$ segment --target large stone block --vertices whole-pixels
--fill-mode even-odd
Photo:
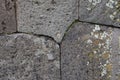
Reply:
[[[62,76],[62,80],[119,80],[120,78],[120,38],[120,30],[109,27],[97,25],[95,25],[84,23],[80,23],[75,24],[74,25],[68,32],[65,37],[61,45],[61,62]]]
[[[1,0],[0,3],[0,33],[9,33],[16,32],[16,25],[15,12],[15,0]]]
[[[59,56],[59,44],[58,46],[55,42],[48,38],[44,37],[38,37],[26,34],[11,34],[13,35],[0,36],[0,80],[60,80],[60,73]]]
[[[79,6],[79,19],[82,21],[90,22],[95,23],[103,24],[108,25],[112,25],[118,27],[120,27],[120,1],[118,0],[78,0],[80,1]]]
[[[78,11],[77,8],[77,4],[78,4],[77,0],[17,0],[17,13],[18,27],[18,31],[23,32],[32,33],[37,34],[50,36],[54,38],[57,42],[60,42],[63,36],[65,31],[70,24],[74,21],[77,16],[78,18],[77,11]]]

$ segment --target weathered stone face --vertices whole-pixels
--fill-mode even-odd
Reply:
[[[60,42],[63,36],[65,31],[70,24],[74,21],[77,16],[78,16],[76,10],[77,12],[77,0],[17,0],[17,13],[18,27],[18,31],[23,32],[38,34],[40,34],[50,36],[54,38],[57,42]]]
[[[15,0],[1,0],[0,3],[0,33],[11,33],[16,31],[16,26],[15,13],[15,7],[14,9],[15,4]]]
[[[54,42],[50,39],[43,37],[38,37],[26,34],[11,34],[13,35],[1,36],[0,37],[0,80],[60,80],[60,73],[59,56],[59,46]]]
[[[80,23],[80,22],[76,24],[68,31],[61,45],[61,62],[62,76],[62,80],[119,80],[118,76],[120,75],[120,65],[118,64],[120,60],[119,49],[119,39],[120,33],[118,29],[114,29],[109,27],[97,25],[93,25],[85,23]],[[118,57],[115,57],[116,56]]]
[[[79,6],[80,4],[79,9],[79,20],[89,22],[103,24],[107,25],[111,25],[115,26],[120,27],[120,1],[118,0],[78,0],[80,1]]]

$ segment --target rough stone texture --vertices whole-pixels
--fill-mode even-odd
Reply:
[[[14,34],[10,35],[0,36],[0,80],[60,80],[60,71],[59,66],[60,68],[59,61],[59,47],[55,42],[48,38],[44,37],[38,37],[26,34]]]
[[[15,4],[15,0],[0,0],[0,33],[11,33],[16,31],[16,26],[15,13],[15,7],[14,9]]]
[[[61,45],[61,62],[62,76],[62,80],[118,80],[120,79],[119,75],[120,77],[120,57],[119,53],[120,39],[119,41],[120,34],[119,29],[114,29],[109,27],[97,25],[95,25],[84,23],[80,23],[80,22],[76,24],[71,28],[70,29],[66,35]]]
[[[120,0],[78,0],[80,1],[79,6],[80,4],[79,9],[79,19],[82,21],[90,22],[95,23],[110,25],[111,25],[115,26],[120,27]]]
[[[111,80],[120,80],[120,30],[118,29],[114,29],[113,35],[112,46],[112,54],[113,52],[112,57],[112,62],[114,65],[113,64],[113,69],[112,72],[113,70],[112,74],[113,76]]]
[[[77,4],[78,4],[77,0],[17,0],[17,13],[18,27],[18,31],[23,32],[38,34],[47,35],[52,37],[58,42],[60,42],[63,36],[65,31],[69,25],[73,22],[78,15],[77,14]]]

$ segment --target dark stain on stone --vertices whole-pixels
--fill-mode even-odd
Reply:
[[[14,4],[10,4],[13,3],[14,0],[5,0],[5,6],[7,11],[10,11],[13,7]]]
[[[53,0],[51,2],[51,4],[56,4],[56,2],[57,1]]]
[[[45,10],[50,11],[51,11],[55,9],[56,8],[48,8]]]

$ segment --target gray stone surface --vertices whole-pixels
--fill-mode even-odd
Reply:
[[[15,7],[14,9],[15,4],[15,0],[0,0],[0,33],[11,33],[16,31],[16,26],[15,13]]]
[[[120,1],[118,0],[78,0],[80,1],[79,6],[80,4],[79,9],[79,19],[82,21],[97,23],[102,24],[111,25],[115,26],[120,27]]]
[[[18,31],[23,32],[38,34],[50,36],[54,38],[57,42],[60,42],[63,36],[65,31],[70,24],[74,21],[77,16],[78,18],[77,11],[78,11],[77,7],[78,1],[76,0],[17,0],[17,13],[18,27]]]
[[[120,34],[120,30],[118,29],[114,29],[109,27],[97,25],[95,25],[84,23],[80,23],[74,24],[67,33],[61,45],[61,62],[62,76],[62,80],[118,80],[120,79],[119,75],[120,77],[120,53],[119,55],[120,49],[119,51],[120,45],[120,38],[119,40]]]
[[[59,56],[59,47],[55,42],[48,38],[44,37],[38,37],[26,34],[11,34],[13,35],[8,35],[0,36],[0,80],[60,80],[60,73]]]

